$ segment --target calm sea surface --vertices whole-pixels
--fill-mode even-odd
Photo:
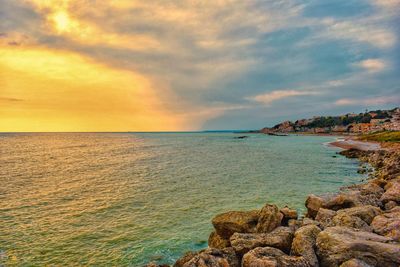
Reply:
[[[235,133],[67,133],[62,134],[0,134],[0,266],[83,266],[140,266],[151,260],[169,264],[185,251],[204,248],[212,227],[210,222],[213,216],[223,211],[261,208],[267,202],[294,207],[302,212],[306,194],[335,191],[341,186],[360,181],[363,177],[357,174],[357,163],[341,156],[333,157],[337,150],[323,145],[334,137],[299,136],[281,137],[253,135],[246,139],[234,139]]]

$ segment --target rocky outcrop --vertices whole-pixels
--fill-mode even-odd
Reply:
[[[358,231],[345,227],[330,227],[318,234],[316,246],[317,246],[317,254],[320,260],[321,266],[338,266],[343,263],[354,258],[361,260],[370,265],[377,266],[397,267],[400,263],[400,243],[394,243],[392,239],[368,232]]]
[[[283,218],[283,214],[279,211],[278,207],[275,205],[266,204],[261,210],[259,214],[258,222],[256,228],[257,232],[260,233],[266,233],[270,232],[279,226],[280,226]]]
[[[232,234],[237,233],[252,233],[256,231],[256,226],[258,226],[259,215],[260,211],[248,211],[250,212],[242,211],[233,211],[220,214],[213,218],[212,223],[218,235],[225,239],[229,239]]]
[[[235,267],[239,267],[240,265],[239,261],[235,253],[232,248],[227,248],[222,250],[214,249],[209,248],[196,255],[188,261],[183,264],[183,267]]]
[[[183,267],[185,263],[189,262],[189,261],[201,252],[196,252],[188,251],[190,252],[186,252],[181,258],[177,260],[173,266],[174,267]]]
[[[287,227],[279,227],[269,233],[255,233],[251,234],[241,233],[236,233],[231,236],[230,241],[231,245],[236,252],[240,255],[242,255],[253,249],[257,247],[268,247],[266,246],[277,248],[284,251],[289,252],[290,250],[293,238],[293,233],[291,229]]]
[[[294,256],[290,256],[278,249],[270,247],[259,247],[253,250],[252,250],[244,255],[242,261],[242,266],[245,267],[308,267],[310,266],[306,260],[302,257]]]
[[[389,181],[385,187],[385,193],[382,195],[380,200],[384,203],[391,201],[398,203],[400,203],[400,178],[397,178],[397,179],[390,181]]]
[[[217,231],[213,231],[210,235],[208,241],[208,246],[211,248],[222,249],[230,246],[230,242],[229,239],[225,239],[220,236],[215,232]]]

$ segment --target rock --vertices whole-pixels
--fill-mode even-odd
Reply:
[[[226,239],[225,239],[220,236],[214,231],[210,234],[210,235],[208,239],[208,246],[211,248],[222,249],[230,246],[230,241]]]
[[[350,227],[356,229],[357,229],[368,232],[372,232],[372,228],[364,221],[360,218],[355,216],[351,216],[344,213],[337,215],[332,219],[332,220],[331,226],[341,226]]]
[[[296,210],[292,209],[288,208],[290,207],[285,206],[285,207],[280,210],[280,211],[283,215],[283,223],[284,225],[288,225],[289,220],[290,220],[294,219],[295,221],[298,217],[298,214]]]
[[[317,236],[321,231],[317,226],[310,224],[311,225],[304,226],[298,229],[295,233],[291,249],[291,255],[296,256],[302,256],[308,262],[308,266],[313,267],[318,266],[318,260],[316,255],[314,251],[314,248]]]
[[[255,232],[259,216],[259,211],[251,211],[247,212],[243,211],[232,211],[226,213],[220,214],[213,218],[212,223],[218,235],[225,239],[229,239],[232,234],[236,232],[243,233],[250,233]]]
[[[396,207],[397,206],[398,206],[396,202],[392,201],[388,201],[385,205],[385,210],[390,210]]]
[[[306,200],[305,205],[307,209],[307,214],[306,216],[310,218],[315,218],[319,209],[320,209],[325,202],[325,199],[321,197],[312,194],[308,196]]]
[[[343,209],[357,206],[358,203],[356,193],[353,191],[349,193],[341,193],[331,198],[326,202],[323,204],[323,208],[334,210],[336,211],[340,209]]]
[[[397,267],[400,263],[400,243],[393,243],[392,239],[368,232],[356,231],[346,227],[329,227],[318,234],[316,245],[317,249],[317,253],[321,266],[337,266],[346,261],[356,258],[370,265],[374,266]]]
[[[288,220],[288,227],[294,232],[299,228],[301,227],[302,222],[298,220],[293,219],[289,219],[291,220]]]
[[[170,266],[165,264],[159,265],[155,263],[152,262],[148,264],[143,267],[168,267]]]
[[[352,259],[350,260],[349,260],[340,265],[340,267],[374,267],[360,260],[356,259]]]
[[[238,254],[242,255],[253,249],[257,247],[264,247],[268,246],[280,249],[289,253],[293,238],[293,232],[287,227],[278,227],[273,231],[269,233],[252,233],[248,234],[242,233],[236,233],[231,236],[230,241],[231,245]]]
[[[393,201],[399,203],[400,203],[400,178],[393,180],[388,182],[388,183],[385,187],[386,192],[382,195],[381,200],[384,203],[388,203],[386,202]]]
[[[270,232],[276,228],[281,225],[281,222],[283,218],[283,214],[279,211],[277,206],[275,205],[266,204],[261,210],[259,214],[258,222],[256,227],[256,231],[259,233],[266,233]]]
[[[216,249],[209,248],[200,253],[196,255],[191,259],[188,262],[184,263],[183,267],[239,267],[240,265],[235,253],[232,248],[228,248],[220,250]]]
[[[399,242],[400,242],[400,210],[396,212],[396,209],[392,209],[394,210],[393,212],[389,212],[376,216],[373,220],[371,224],[373,231],[378,234],[391,238]]]
[[[349,216],[354,216],[359,218],[366,222],[367,224],[371,223],[374,217],[382,213],[382,212],[379,208],[369,205],[357,207],[352,208],[344,209],[337,211],[337,215],[340,215],[345,214]]]
[[[313,220],[309,218],[304,218],[302,221],[302,226],[310,225],[311,224],[315,225],[319,227],[320,226],[320,222],[319,222],[315,220]]]
[[[177,260],[173,266],[174,267],[183,267],[185,263],[190,261],[193,258],[201,252],[196,252],[188,251],[190,252],[186,252],[182,257]]]
[[[242,263],[242,267],[309,267],[303,257],[289,256],[284,253],[278,249],[270,247],[259,247],[250,251],[243,256]]]
[[[331,210],[322,208],[320,208],[315,218],[316,222],[317,220],[323,228],[327,227],[330,225],[331,225],[333,217],[336,215],[336,211]]]

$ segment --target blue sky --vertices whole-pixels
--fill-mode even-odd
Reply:
[[[280,121],[320,115],[360,112],[366,109],[377,109],[392,108],[400,105],[400,0],[383,0],[239,1],[220,0],[214,1],[110,1],[48,1],[47,5],[35,0],[30,1],[0,0],[0,42],[3,46],[34,47],[74,53],[114,69],[131,72],[146,78],[151,84],[152,95],[156,96],[158,107],[180,122],[176,129],[253,129],[272,125]],[[0,89],[0,100],[4,101],[17,97]],[[97,35],[88,37],[78,28]],[[62,10],[65,17],[53,17]],[[59,23],[54,27],[47,26],[52,22]]]

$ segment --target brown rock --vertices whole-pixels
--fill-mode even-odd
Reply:
[[[314,267],[318,266],[318,260],[316,255],[314,251],[314,248],[317,236],[321,231],[317,226],[311,224],[311,225],[304,226],[298,229],[295,233],[291,249],[291,255],[296,256],[302,256],[308,263],[310,267]]]
[[[396,207],[397,206],[399,205],[395,202],[393,201],[388,201],[385,205],[385,210],[387,210],[387,211],[392,209]]]
[[[352,259],[350,260],[349,260],[340,265],[340,267],[374,267],[360,260],[356,259]]]
[[[152,262],[144,266],[147,267],[168,267],[170,266],[165,264],[159,265],[155,263]]]
[[[332,220],[331,226],[341,226],[350,227],[356,229],[357,229],[368,232],[372,232],[372,228],[364,221],[358,217],[355,216],[351,216],[343,213],[342,214],[336,215]]]
[[[318,235],[316,244],[317,248],[317,253],[321,266],[337,266],[346,261],[356,258],[364,262],[373,266],[397,267],[400,263],[400,243],[392,243],[392,239],[368,232],[356,231],[346,227],[328,227]]]
[[[218,235],[225,239],[229,239],[232,234],[236,232],[241,233],[251,233],[255,231],[259,216],[259,211],[251,211],[247,212],[243,211],[232,211],[226,213],[220,214],[213,218],[212,223]]]
[[[354,192],[348,193],[341,193],[331,198],[325,203],[323,204],[323,208],[334,210],[336,211],[340,209],[343,209],[357,206],[358,202],[356,192],[352,191]]]
[[[315,218],[319,209],[320,209],[325,202],[325,199],[321,197],[312,194],[308,196],[306,200],[305,205],[307,209],[307,214],[306,216],[310,218]]]
[[[315,218],[315,220],[319,222],[323,228],[330,226],[332,222],[333,217],[336,215],[336,211],[331,210],[322,208],[320,208]]]
[[[190,261],[193,258],[201,252],[196,252],[188,251],[190,252],[186,252],[182,257],[177,260],[173,266],[174,267],[183,267],[185,263]]]
[[[384,236],[389,237],[399,242],[400,242],[400,210],[396,212],[396,209],[392,209],[394,210],[393,212],[389,212],[376,216],[373,220],[371,224],[372,227],[374,232]]]
[[[345,214],[349,216],[354,216],[359,218],[366,222],[367,224],[371,223],[374,217],[382,213],[382,212],[379,208],[369,205],[365,205],[367,206],[362,206],[345,209],[344,209],[337,211],[337,215],[340,215]]]
[[[382,195],[381,200],[384,203],[388,203],[386,202],[393,201],[399,203],[400,203],[400,178],[397,179],[389,181],[387,185],[385,187],[386,192]]]
[[[210,234],[208,241],[208,246],[211,248],[222,249],[230,246],[230,243],[228,239],[225,239],[220,236],[214,231]]]
[[[315,220],[313,220],[309,218],[304,218],[302,221],[302,226],[310,225],[311,224],[315,225],[319,227],[321,225],[320,222],[319,222]]]
[[[231,245],[238,254],[242,255],[253,249],[257,247],[267,247],[265,246],[274,247],[280,249],[284,251],[289,252],[291,247],[293,236],[293,232],[287,227],[278,227],[273,231],[269,233],[256,233],[250,234],[240,233],[236,233],[231,236],[230,241]]]
[[[293,219],[289,219],[291,220],[288,220],[288,227],[294,232],[299,228],[301,227],[302,223],[301,221]]]
[[[228,248],[221,250],[209,248],[198,254],[188,261],[189,262],[184,263],[183,267],[239,267],[240,265],[235,253],[232,248]]]
[[[244,255],[242,261],[242,266],[245,267],[309,267],[308,263],[307,263],[303,257],[289,256],[284,253],[278,249],[270,247],[259,247],[252,250]]]
[[[292,209],[288,208],[290,207],[285,206],[285,207],[280,210],[280,211],[283,215],[283,217],[282,224],[286,226],[288,225],[290,219],[291,220],[296,220],[298,218],[298,214],[296,210]]]
[[[275,205],[266,204],[261,210],[259,214],[259,217],[258,222],[256,227],[256,231],[259,233],[266,233],[270,232],[276,228],[281,225],[281,222],[283,218],[283,214],[279,211],[277,206]]]

